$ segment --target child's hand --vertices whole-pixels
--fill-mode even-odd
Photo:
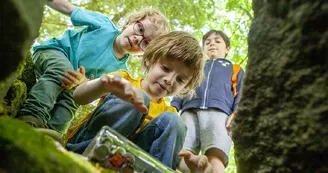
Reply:
[[[183,157],[186,164],[191,172],[192,173],[199,173],[197,172],[206,173],[213,173],[214,171],[211,165],[208,161],[207,157],[204,155],[195,155],[191,152],[187,150],[183,149],[178,153],[179,157]]]
[[[138,111],[142,112],[143,113],[147,113],[149,109],[145,106],[144,102],[144,98],[143,91],[139,89],[132,85],[132,83],[123,78],[122,79],[122,74],[118,72],[114,76],[112,75],[107,75],[105,74],[101,76],[100,80],[106,91],[111,93],[118,97],[119,98],[128,102],[134,105]]]
[[[231,138],[232,134],[231,129],[231,124],[234,117],[234,113],[232,113],[229,117],[226,123],[226,127],[228,131],[228,134]]]
[[[85,82],[89,80],[85,77],[85,69],[82,65],[76,72],[72,70],[69,70],[66,72],[61,80],[62,81],[62,85],[61,85],[64,89],[69,90],[80,84]]]

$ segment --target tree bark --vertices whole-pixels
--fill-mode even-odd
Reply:
[[[233,126],[233,138],[235,145],[235,154],[238,173],[261,172],[282,172],[286,173],[303,172],[328,172],[328,98],[328,21],[328,1],[324,0],[313,1],[309,0],[277,0],[273,1],[261,0],[253,0],[254,17],[249,34],[249,57],[243,84],[242,95]]]

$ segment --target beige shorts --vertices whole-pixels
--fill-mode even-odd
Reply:
[[[209,149],[216,148],[222,151],[225,155],[224,161],[224,165],[228,165],[230,149],[232,144],[232,140],[228,133],[226,126],[226,122],[228,119],[228,115],[220,110],[214,109],[208,109],[204,110],[198,109],[190,109],[184,111],[181,115],[182,120],[183,120],[187,127],[187,134],[185,139],[184,148],[191,151],[196,154],[200,152],[205,153]]]

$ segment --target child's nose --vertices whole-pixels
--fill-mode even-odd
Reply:
[[[135,39],[134,40],[136,44],[140,44],[141,40],[142,42],[143,36],[137,35],[134,36]]]
[[[166,83],[167,84],[171,86],[173,85],[173,81],[175,80],[174,77],[175,79],[174,75],[167,75],[165,79],[164,79]]]

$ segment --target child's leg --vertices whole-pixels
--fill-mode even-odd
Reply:
[[[228,158],[230,150],[232,144],[232,140],[228,133],[227,129],[225,125],[228,118],[228,115],[218,110],[212,109],[207,110],[199,110],[197,114],[198,115],[200,130],[200,140],[202,144],[201,146],[203,153],[208,156],[208,161],[213,165],[214,171],[220,173],[224,172],[224,166],[227,166],[228,162]]]
[[[53,129],[57,131],[62,134],[66,134],[72,120],[73,120],[75,113],[77,110],[79,105],[73,101],[73,91],[75,90],[71,89],[73,90],[64,90],[59,96],[56,103],[50,113],[51,117],[52,118],[48,121],[48,125],[50,129]]]
[[[118,98],[111,94],[106,97],[104,101],[100,106],[96,108],[89,120],[83,125],[80,128],[74,135],[71,139],[69,144],[67,145],[67,149],[77,151],[83,152],[87,146],[100,130],[104,126],[106,125],[117,131],[117,132],[126,137],[128,137],[136,131],[139,126],[143,123],[144,116],[141,112],[137,111],[133,105]],[[149,107],[150,101],[148,96],[144,95],[145,103],[146,106]],[[83,143],[82,147],[78,144]],[[90,141],[86,144],[85,141]]]
[[[181,117],[187,128],[187,130],[184,144],[183,148],[193,153],[199,153],[200,149],[199,127],[198,123],[199,124],[196,112],[193,110],[185,110],[181,115]],[[183,156],[180,160],[178,167],[182,172],[188,172],[190,171],[184,160]]]
[[[180,159],[178,165],[178,169],[182,172],[190,172],[190,168],[189,170],[187,163],[186,165],[185,158],[183,157],[181,158]]]
[[[50,117],[49,111],[51,111],[58,96],[64,89],[61,86],[61,79],[64,73],[68,70],[73,70],[73,68],[67,57],[61,52],[57,50],[52,49],[48,49],[39,51],[34,54],[33,59],[34,64],[36,73],[38,78],[38,82],[34,85],[29,93],[27,98],[23,105],[23,108],[18,112],[17,117],[24,120],[24,116],[29,116],[36,117],[45,127]]]
[[[175,170],[179,159],[178,154],[182,148],[185,136],[186,127],[182,121],[179,116],[172,112],[164,112],[157,117],[152,120],[138,133],[134,139],[135,143],[144,150],[167,166]]]
[[[206,155],[210,164],[212,165],[214,172],[215,173],[224,173],[225,168],[224,163],[226,155],[221,150],[214,148],[213,148],[206,151]]]

